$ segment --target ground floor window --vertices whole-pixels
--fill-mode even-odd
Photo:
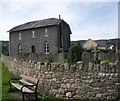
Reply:
[[[32,53],[36,53],[36,49],[34,45],[32,45],[31,50]]]
[[[18,46],[18,53],[22,53],[22,47],[20,43]]]
[[[47,41],[45,43],[45,54],[49,54],[49,45]]]

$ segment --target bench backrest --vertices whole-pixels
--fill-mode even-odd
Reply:
[[[36,78],[29,76],[21,74],[20,76],[22,79],[34,84],[37,84],[39,80]]]

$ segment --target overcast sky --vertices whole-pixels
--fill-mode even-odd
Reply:
[[[39,0],[26,0],[28,1],[22,0],[0,0],[0,40],[9,40],[9,34],[7,31],[16,26],[27,22],[32,21],[44,19],[49,18],[58,18],[60,13],[62,19],[66,21],[70,26],[72,32],[71,39],[72,40],[81,40],[86,39],[86,40],[90,38],[95,40],[98,39],[106,39],[117,38],[118,36],[118,0],[101,0],[101,2],[98,2],[98,0],[91,0],[91,2],[88,2],[88,0],[84,0],[84,2],[81,0],[64,0],[64,2],[60,0],[54,0],[50,2],[49,2],[46,0],[43,1]]]

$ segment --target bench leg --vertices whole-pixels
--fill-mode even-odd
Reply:
[[[9,84],[10,85],[9,88],[9,92],[11,92],[11,86],[13,85]]]
[[[35,95],[36,101],[38,101],[38,98],[36,93],[33,95]]]
[[[22,91],[22,97],[23,101],[25,101],[24,97],[24,93]]]

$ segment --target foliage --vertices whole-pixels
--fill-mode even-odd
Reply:
[[[27,58],[29,58],[27,57],[31,54],[26,52],[25,51],[24,56]]]
[[[71,64],[73,64],[77,62],[78,61],[82,60],[82,54],[83,50],[79,43],[78,42],[75,46],[73,43],[69,49],[68,62]]]
[[[1,66],[3,67],[1,67],[0,68],[2,68],[2,97],[2,101],[7,101],[9,99],[11,100],[9,101],[13,101],[12,98],[12,97],[9,92],[9,82],[8,84],[9,79],[13,76],[8,70],[6,66],[5,68],[5,64],[4,66],[3,62]],[[6,74],[7,74],[7,75],[6,76]],[[6,99],[6,98],[7,98],[8,99]]]
[[[62,50],[64,49],[60,48],[58,49],[58,53],[60,53],[64,51]]]
[[[47,58],[45,58],[44,62],[47,63],[49,63],[49,59]]]
[[[47,63],[53,63],[54,61],[54,57],[50,56],[49,56],[45,58],[44,62]]]
[[[9,42],[5,41],[3,41],[2,44],[2,54],[7,55],[9,55]]]
[[[100,60],[92,60],[91,62],[96,64],[100,64]]]
[[[53,96],[39,96],[38,99],[39,97],[40,101],[88,101],[88,99],[65,99],[57,98]]]
[[[68,59],[64,59],[64,63],[68,63]]]
[[[54,96],[38,96],[38,99],[40,99],[40,101],[63,101],[63,100],[59,98],[55,98]]]
[[[109,61],[109,56],[106,52],[106,54],[104,54],[104,61]]]

